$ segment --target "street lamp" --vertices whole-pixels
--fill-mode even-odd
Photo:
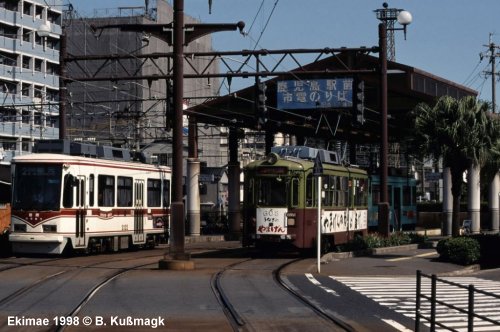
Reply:
[[[389,236],[389,212],[388,187],[387,183],[388,175],[388,105],[387,97],[388,93],[387,82],[387,33],[389,30],[392,34],[394,30],[403,30],[406,35],[406,26],[411,23],[412,17],[410,13],[404,10],[396,9],[398,15],[393,15],[393,10],[388,8],[387,3],[383,3],[384,9],[376,11],[379,19],[384,21],[378,25],[379,47],[380,75],[380,88],[381,128],[381,140],[380,155],[381,153],[380,175],[381,197],[379,207],[378,225],[380,233],[386,236]],[[394,19],[404,26],[401,28],[393,28]],[[388,22],[392,22],[387,28]]]
[[[394,31],[399,30],[403,30],[405,41],[406,39],[406,28],[412,21],[412,17],[411,13],[402,9],[392,8],[388,8],[388,5],[385,1],[383,4],[384,9],[378,9],[374,11],[378,19],[384,24],[386,28],[387,38],[387,59],[391,61],[395,61],[395,50]],[[396,20],[401,26],[402,24],[402,28],[395,28],[394,25]]]

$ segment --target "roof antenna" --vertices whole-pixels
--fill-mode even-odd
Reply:
[[[209,14],[211,14],[212,2],[212,0],[208,0],[209,12]]]

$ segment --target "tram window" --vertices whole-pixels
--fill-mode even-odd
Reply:
[[[74,200],[73,193],[73,189],[75,182],[75,180],[73,176],[69,174],[66,174],[64,178],[64,182],[63,203],[63,207],[67,208],[71,208],[73,205],[73,198]]]
[[[298,200],[299,192],[299,179],[295,178],[294,177],[291,181],[291,202],[292,206],[298,206],[299,198]]]
[[[306,184],[306,206],[309,207],[315,206],[315,190],[314,182],[315,184],[314,178],[312,174],[307,175]]]
[[[161,206],[161,180],[153,179],[148,179],[147,182],[147,203],[149,207],[157,207]]]
[[[335,176],[335,183],[336,201],[336,205],[339,206],[345,206],[347,202],[346,197],[347,193],[345,189],[346,189],[347,185],[346,185],[344,180],[348,180],[347,179],[346,177],[337,176],[336,178]]]
[[[132,206],[132,183],[133,181],[131,177],[121,177],[119,176],[117,180],[117,205],[123,207],[128,207]]]
[[[79,206],[84,206],[85,202],[85,191],[84,180],[82,179],[75,179],[76,193],[76,206],[81,207]]]
[[[335,176],[325,176],[322,178],[322,182],[323,190],[324,194],[322,204],[325,206],[334,206],[335,200]]]
[[[372,204],[375,205],[379,204],[380,200],[380,186],[377,184],[373,184],[372,187]]]
[[[404,187],[403,185],[403,205],[406,206],[411,205],[411,187],[405,185]]]
[[[89,179],[89,206],[94,206],[95,200],[94,202],[95,191],[94,182],[95,178],[94,174],[90,174]]]
[[[286,195],[283,194],[286,193],[286,183],[285,179],[279,177],[277,178],[261,178],[259,184],[258,193],[258,204],[262,206],[286,206]]]
[[[367,204],[366,182],[366,180],[364,179],[354,179],[353,181],[355,185],[354,190],[355,195],[354,200],[356,206],[366,206]]]
[[[163,180],[163,207],[170,207],[171,198],[170,197],[170,180]]]
[[[98,205],[107,207],[114,206],[114,200],[115,192],[114,185],[115,179],[113,176],[103,175],[98,175]]]
[[[254,179],[252,178],[248,180],[247,188],[248,189],[244,191],[245,198],[244,196],[245,202],[247,204],[255,204],[254,199],[255,196],[254,191]]]

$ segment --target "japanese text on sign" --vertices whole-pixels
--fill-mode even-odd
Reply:
[[[305,109],[328,108],[343,108],[352,107],[353,87],[353,78],[335,78],[333,79],[293,80],[277,81],[277,107],[281,109]]]

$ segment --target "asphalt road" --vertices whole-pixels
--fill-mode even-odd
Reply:
[[[481,271],[438,261],[435,249],[400,248],[371,256],[340,259],[328,255],[329,262],[321,265],[321,273],[317,272],[317,261],[313,258],[299,260],[289,265],[280,272],[285,283],[302,298],[293,296],[277,283],[275,273],[280,266],[295,259],[293,255],[270,257],[257,257],[240,247],[238,242],[213,242],[189,245],[195,265],[195,271],[172,271],[158,270],[158,261],[163,258],[166,248],[106,255],[73,257],[65,259],[41,257],[30,258],[16,257],[0,259],[0,330],[5,331],[54,331],[56,322],[66,326],[66,331],[149,331],[154,330],[185,331],[340,331],[345,329],[332,325],[314,310],[319,310],[341,321],[350,331],[410,331],[414,330],[415,276],[417,268],[427,274],[435,274],[465,283],[475,283],[488,289],[494,289],[500,282],[500,270]],[[240,326],[229,318],[232,309],[241,320]],[[222,304],[220,291],[230,304],[229,309]],[[314,305],[318,309],[312,309],[307,303]]]

